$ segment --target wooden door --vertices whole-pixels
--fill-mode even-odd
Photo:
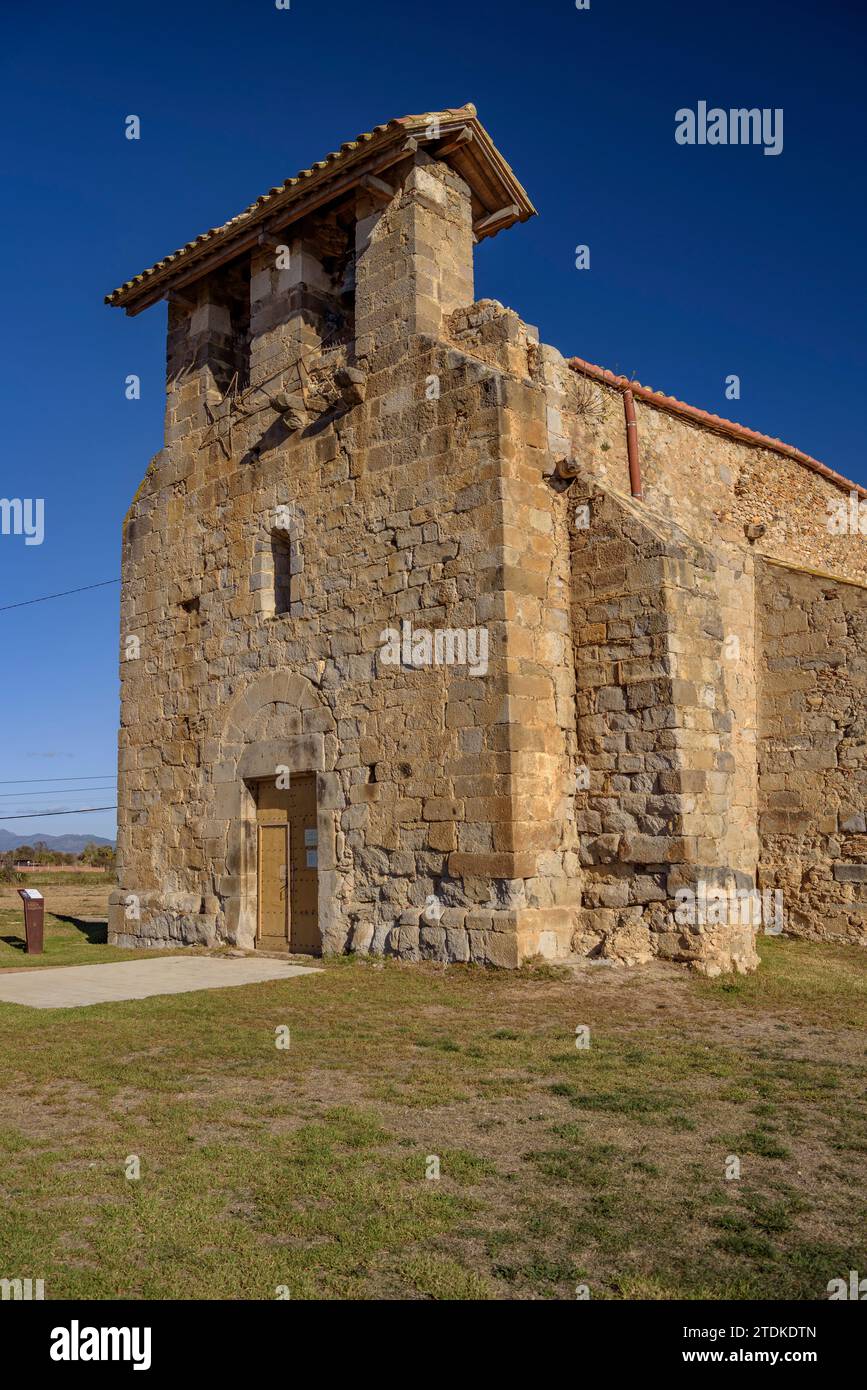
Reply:
[[[288,793],[277,789],[272,782],[262,782],[257,789],[258,899],[257,944],[264,949],[288,950],[290,935],[290,896],[288,888],[289,854]]]
[[[291,778],[288,796],[290,906],[291,928],[291,951],[299,953],[318,954],[321,950],[321,938],[318,921],[318,849],[316,783],[315,774]]]
[[[316,790],[315,774],[291,779],[289,789],[277,788],[272,781],[260,783],[257,790],[258,902],[257,945],[265,949],[317,954],[322,950],[318,922],[318,857]]]
[[[261,946],[272,949],[287,949],[289,937],[289,897],[287,892],[288,826],[284,824],[260,824],[258,828],[259,858],[259,917],[258,940]]]

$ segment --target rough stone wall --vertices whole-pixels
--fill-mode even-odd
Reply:
[[[414,925],[404,921],[394,945],[408,954],[419,939],[419,910],[432,894],[451,904],[449,854],[493,850],[493,805],[474,793],[462,767],[476,775],[499,750],[486,748],[488,688],[503,665],[501,620],[477,617],[477,584],[502,534],[492,466],[487,484],[480,476],[497,443],[478,370],[455,362],[448,370],[431,349],[419,349],[400,364],[369,375],[367,400],[308,439],[296,437],[251,463],[230,466],[211,445],[201,451],[211,463],[187,474],[178,496],[170,459],[159,459],[149,488],[136,504],[125,532],[125,629],[141,641],[141,659],[123,662],[123,887],[129,894],[157,896],[140,929],[162,935],[174,910],[182,939],[225,934],[251,945],[251,917],[240,910],[251,845],[232,841],[243,815],[242,783],[285,767],[326,774],[320,793],[333,824],[320,828],[320,888],[335,925],[322,921],[328,943],[336,949],[355,937],[379,947],[414,902]],[[486,678],[443,668],[382,667],[382,632],[406,621],[424,629],[488,627],[491,657]],[[294,612],[275,618],[261,610],[257,556],[267,553],[278,507],[287,510],[301,568]],[[465,412],[467,443],[451,451],[439,414]],[[425,381],[436,370],[443,387],[439,403],[425,401]],[[469,489],[489,502],[488,514],[465,501]],[[253,765],[241,765],[247,747],[266,751]],[[237,445],[246,459],[253,449],[247,437]],[[195,595],[197,612],[180,606]],[[474,943],[481,958],[485,936]]]
[[[750,969],[756,962],[752,928],[735,923],[677,928],[673,922],[676,889],[699,884],[754,886],[749,833],[733,838],[730,826],[740,818],[732,746],[733,721],[722,649],[724,640],[714,555],[631,501],[592,487],[575,491],[575,525],[572,543],[572,620],[579,691],[578,716],[579,749],[586,771],[578,799],[581,862],[585,867],[584,907],[573,945],[577,951],[636,963],[656,956],[685,961],[709,973]]]
[[[778,565],[761,564],[759,575],[759,604],[761,639],[760,687],[760,823],[762,842],[760,874],[763,885],[783,890],[788,930],[813,938],[864,940],[867,918],[867,588],[852,584],[836,583]]]

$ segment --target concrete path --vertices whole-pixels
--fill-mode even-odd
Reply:
[[[179,957],[66,967],[41,967],[0,975],[0,1001],[45,1009],[70,1008],[163,995],[239,986],[321,972],[316,969],[273,959],[255,958]]]

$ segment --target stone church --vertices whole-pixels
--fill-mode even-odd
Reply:
[[[306,953],[353,951],[511,967],[534,957],[681,961],[705,973],[753,968],[768,921],[742,906],[781,900],[786,932],[863,943],[867,921],[867,536],[867,493],[799,450],[540,343],[537,331],[495,300],[474,300],[474,246],[534,216],[528,195],[470,106],[388,121],[297,174],[106,296],[130,315],[168,301],[166,444],[150,463],[123,525],[118,889],[112,896],[109,940],[120,945],[215,944]]]

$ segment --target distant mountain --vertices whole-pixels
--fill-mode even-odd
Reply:
[[[0,828],[0,852],[11,850],[23,845],[35,846],[37,841],[41,841],[51,851],[77,854],[83,851],[88,844],[115,846],[115,840],[103,838],[95,835],[71,834],[53,836],[39,832],[28,835],[17,835]]]

